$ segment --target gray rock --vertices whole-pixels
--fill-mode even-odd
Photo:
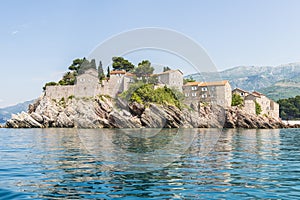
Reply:
[[[66,112],[61,112],[58,117],[57,120],[57,127],[66,128],[70,128],[74,127],[74,122],[64,113]]]
[[[42,116],[34,112],[33,111],[30,115],[33,119],[42,124],[44,120]]]
[[[140,120],[134,120],[133,118],[127,117],[123,115],[122,115],[118,112],[111,112],[109,116],[109,121],[112,127],[117,128],[138,128],[142,127],[141,122],[138,121]]]

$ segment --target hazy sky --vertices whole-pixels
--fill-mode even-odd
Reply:
[[[220,70],[239,65],[276,65],[300,61],[300,11],[300,0],[209,0],[205,1],[197,0],[193,1],[185,0],[178,1],[174,0],[90,0],[51,0],[47,1],[33,0],[5,0],[1,1],[0,24],[1,85],[0,102],[1,107],[24,101],[33,99],[42,94],[42,87],[44,83],[52,80],[56,81],[67,68],[74,58],[85,57],[99,44],[108,38],[121,32],[137,28],[150,27],[158,27],[172,29],[186,35],[194,40],[202,46]],[[167,60],[169,56],[160,57],[155,53],[148,58],[154,63],[161,63],[171,65],[175,62]],[[138,60],[147,59],[147,54],[143,53],[140,57],[136,55],[130,57],[135,64]]]

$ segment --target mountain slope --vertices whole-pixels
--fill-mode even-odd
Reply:
[[[239,87],[240,88],[251,91],[256,90],[260,92],[264,93],[271,98],[275,100],[282,98],[292,97],[300,94],[300,63],[289,63],[291,64],[281,65],[276,67],[266,66],[265,67],[259,66],[240,66],[225,70],[218,73],[209,73],[193,74],[186,77],[192,77],[198,81],[211,81],[218,80],[222,79],[229,80],[232,87],[233,88]]]
[[[9,119],[10,119],[12,114],[16,114],[21,112],[23,111],[27,111],[28,109],[29,104],[33,103],[35,101],[33,100],[29,101],[28,101],[14,105],[15,106],[10,106],[5,108],[1,108],[0,111],[0,124],[4,123]]]

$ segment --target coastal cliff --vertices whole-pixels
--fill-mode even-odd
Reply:
[[[128,103],[120,99],[115,100],[106,96],[90,97],[79,98],[71,97],[67,99],[56,100],[43,96],[30,105],[28,111],[16,115],[12,115],[12,118],[6,122],[5,128],[98,128],[288,128],[285,124],[274,118],[252,115],[236,107],[229,108],[225,109],[219,106],[212,106],[208,104],[192,104],[191,107],[187,107],[180,110],[176,107],[171,105],[161,105],[150,103],[145,106],[136,102]]]

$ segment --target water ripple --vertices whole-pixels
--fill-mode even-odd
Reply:
[[[182,153],[181,157],[168,166],[143,173],[135,173],[129,170],[121,170],[117,168],[124,161],[121,155],[118,156],[118,149],[112,148],[100,149],[104,157],[100,159],[92,155],[82,145],[76,130],[68,129],[30,129],[24,130],[0,129],[0,138],[2,142],[0,146],[0,199],[119,199],[123,198],[132,199],[145,199],[149,198],[166,199],[235,199],[239,198],[254,199],[300,199],[300,180],[299,176],[300,168],[300,129],[272,130],[225,130],[210,153],[203,157],[203,132],[199,130],[197,137],[187,151]],[[132,144],[129,137],[121,136],[125,140],[120,143],[120,136],[110,129],[111,139],[118,138],[118,140],[110,142],[130,152],[150,152],[159,148],[167,143],[163,134],[151,141],[144,139]],[[110,156],[114,156],[115,159],[103,159]]]

